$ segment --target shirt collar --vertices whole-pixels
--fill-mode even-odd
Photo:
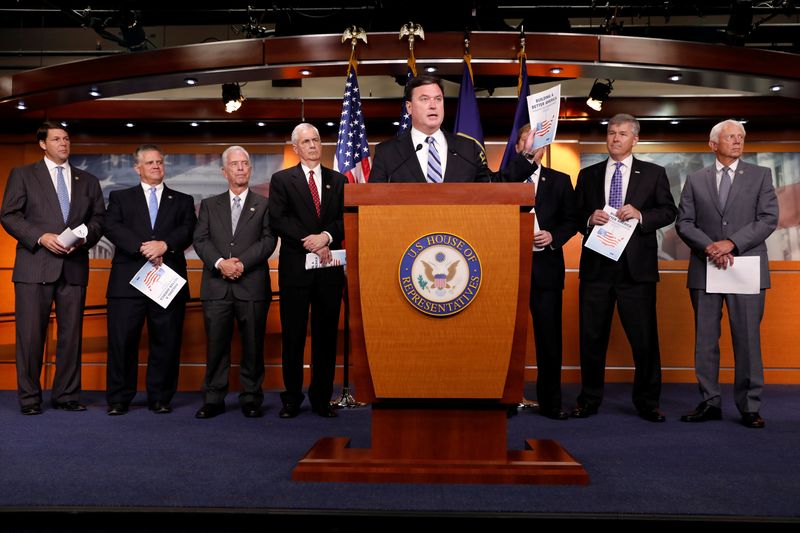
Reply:
[[[737,158],[732,164],[728,165],[728,168],[730,168],[732,174],[735,174],[736,170],[738,166],[739,159]],[[719,174],[722,170],[725,166],[717,159],[715,162],[716,170]]]

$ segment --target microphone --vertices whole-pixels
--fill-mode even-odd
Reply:
[[[415,157],[418,152],[422,149],[423,145],[421,142],[415,148],[414,152],[401,161],[401,163],[396,166],[387,176],[387,183],[390,183],[392,181],[392,177],[395,172],[413,157]]]

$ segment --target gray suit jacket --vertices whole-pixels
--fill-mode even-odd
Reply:
[[[275,249],[276,241],[269,228],[268,199],[250,190],[247,195],[235,233],[232,232],[230,197],[228,191],[202,201],[193,241],[194,248],[204,265],[202,277],[201,300],[224,299],[230,286],[236,299],[254,301],[271,299],[271,287],[267,260]],[[219,258],[227,259],[234,256],[241,260],[244,266],[244,274],[236,281],[226,280],[214,265]]]
[[[102,225],[105,209],[102,191],[96,177],[71,165],[71,194],[69,218],[66,225],[63,220],[57,195],[45,163],[43,159],[35,163],[14,168],[9,176],[0,212],[0,219],[7,232],[18,241],[12,281],[27,283],[54,283],[62,273],[68,284],[87,286],[89,270],[88,250],[98,242],[102,234]],[[60,233],[68,226],[73,228],[85,223],[88,230],[88,235],[85,243],[68,255],[55,255],[37,242],[44,233]]]
[[[680,237],[691,249],[687,286],[691,289],[705,289],[707,260],[703,250],[713,242],[729,238],[735,245],[734,254],[738,256],[761,256],[761,288],[769,288],[770,284],[767,251],[765,240],[775,230],[778,220],[778,203],[772,181],[771,172],[768,168],[752,165],[740,160],[724,210],[719,206],[715,164],[700,170],[688,176],[681,195],[676,229]]]

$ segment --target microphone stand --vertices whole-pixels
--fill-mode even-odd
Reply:
[[[349,353],[350,349],[349,328],[349,300],[347,286],[347,274],[345,268],[345,281],[343,293],[344,309],[344,318],[343,361],[343,385],[339,400],[331,400],[330,405],[334,408],[359,408],[367,405],[362,402],[358,402],[353,396],[350,391],[349,382]]]

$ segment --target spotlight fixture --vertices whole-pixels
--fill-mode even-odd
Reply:
[[[608,98],[613,88],[612,85],[612,80],[607,79],[605,83],[597,80],[596,79],[590,91],[586,104],[595,111],[601,111],[603,102]]]
[[[136,125],[132,122],[128,122],[124,125],[129,128],[132,128]]]
[[[398,121],[393,121],[392,124],[394,126],[399,126],[400,124],[400,122]]]
[[[61,121],[60,123],[64,128],[68,127],[68,122],[66,121]]]
[[[19,110],[23,110],[27,109],[27,106],[23,100],[21,100],[16,104],[16,108]]]
[[[101,93],[97,87],[92,87],[89,91],[89,95],[93,97],[100,97],[101,95]]]
[[[300,74],[304,76],[308,76],[312,74],[312,71],[307,69],[303,69],[299,71]]]
[[[671,81],[676,82],[681,80],[682,79],[682,75],[677,73],[672,75],[667,78]]]
[[[770,87],[770,91],[775,92],[779,92],[782,90],[783,86],[779,84],[775,84]]]
[[[680,121],[678,120],[671,120],[670,123],[672,125],[676,125],[680,124]]]
[[[194,121],[190,123],[190,126],[193,127],[198,127],[199,125],[199,123]]]
[[[604,119],[600,121],[600,124],[603,125],[608,125],[609,121],[610,120]]]
[[[555,75],[560,74],[563,70],[562,68],[558,67],[554,67],[549,70],[550,73]]]
[[[241,104],[245,99],[241,92],[241,88],[239,83],[228,83],[222,85],[222,99],[225,104],[225,110],[227,113],[231,113],[237,110],[241,107]]]
[[[185,84],[191,86],[198,84],[198,78],[188,77],[184,79]]]
[[[327,123],[326,121],[326,126],[331,127],[332,127],[336,124],[332,121],[328,121]]]
[[[427,73],[432,74],[438,72],[438,67],[434,66],[427,66],[429,67],[425,67],[424,71]]]
[[[257,126],[262,127],[266,126],[266,123],[262,121],[258,121],[260,122],[257,122]]]

